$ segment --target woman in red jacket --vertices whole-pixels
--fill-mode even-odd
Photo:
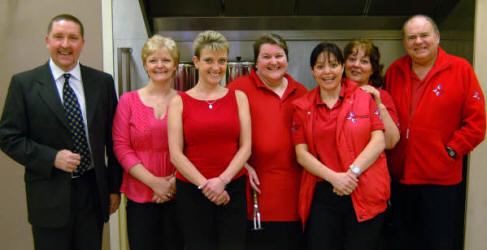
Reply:
[[[383,222],[383,213],[386,208],[390,192],[389,177],[384,153],[385,143],[382,121],[376,111],[376,105],[370,94],[359,88],[357,83],[347,79],[342,79],[344,68],[344,59],[340,50],[335,44],[321,43],[314,48],[310,58],[311,70],[319,86],[295,102],[295,111],[293,119],[293,141],[295,145],[298,162],[305,168],[301,181],[299,203],[299,211],[301,219],[306,228],[306,239],[307,249],[343,249],[347,250],[364,249],[376,250]]]

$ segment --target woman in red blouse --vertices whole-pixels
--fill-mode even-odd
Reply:
[[[176,211],[174,196],[175,192],[175,167],[170,163],[167,134],[167,112],[170,101],[178,92],[171,88],[171,80],[177,67],[179,59],[179,51],[175,42],[171,39],[156,35],[146,41],[142,49],[142,59],[143,65],[149,77],[149,81],[146,86],[138,90],[126,93],[120,98],[113,124],[113,131],[114,151],[124,170],[121,192],[127,196],[127,226],[130,250],[170,249],[183,250],[182,235],[178,229],[175,217]]]
[[[214,31],[206,31],[199,34],[193,42],[194,53],[193,62],[198,70],[199,80],[193,88],[175,97],[170,103],[168,127],[171,160],[178,170],[176,184],[178,192],[178,201],[177,205],[185,243],[185,250],[239,250],[245,248],[246,226],[246,185],[243,167],[250,155],[251,139],[251,126],[248,101],[246,95],[240,91],[230,90],[219,85],[226,71],[229,45],[224,36]]]
[[[376,105],[370,94],[359,88],[358,84],[348,79],[342,79],[344,68],[344,59],[340,50],[335,44],[321,43],[315,47],[310,57],[311,70],[319,86],[294,102],[295,110],[293,121],[293,137],[298,161],[304,168],[300,189],[299,204],[299,213],[305,229],[307,249],[352,250],[360,249],[376,250],[383,222],[383,213],[386,208],[390,192],[389,176],[383,151],[385,147],[384,127],[376,110]]]

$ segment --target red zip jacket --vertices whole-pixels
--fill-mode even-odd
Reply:
[[[337,144],[340,159],[345,172],[370,141],[371,125],[369,115],[369,104],[371,100],[371,95],[361,90],[355,82],[347,79],[342,79],[342,85],[345,89],[345,95],[338,115],[336,136]],[[385,154],[381,153],[379,157],[365,172],[360,175],[358,187],[351,194],[352,201],[357,218],[359,222],[365,221],[373,218],[378,214],[384,211],[387,206],[387,201],[390,195],[390,181]],[[317,157],[317,153],[315,149],[312,127],[315,120],[317,95],[319,95],[319,87],[316,88],[294,102],[295,106],[295,120],[299,120],[303,127],[307,144],[311,154]],[[318,178],[307,171],[302,171],[301,184],[299,192],[298,211],[304,227],[309,215],[315,187]],[[350,113],[353,113],[355,118],[351,118]]]
[[[388,155],[389,165],[393,178],[404,184],[422,184],[451,185],[458,184],[462,179],[462,156],[468,153],[484,139],[486,126],[485,105],[484,96],[474,72],[469,63],[462,58],[450,55],[439,47],[436,62],[421,84],[426,84],[424,91],[412,115],[410,115],[411,89],[411,74],[413,74],[410,56],[405,56],[395,61],[388,69],[386,73],[386,89],[391,95],[398,111],[400,126],[401,139],[394,149],[390,151]],[[455,150],[457,154],[456,159],[449,157],[445,148],[447,146]]]

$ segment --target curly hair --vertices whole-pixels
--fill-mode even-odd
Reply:
[[[380,53],[378,47],[373,44],[370,40],[361,39],[351,41],[345,46],[344,51],[344,55],[345,61],[349,56],[358,54],[360,49],[364,49],[364,54],[369,57],[372,66],[373,72],[370,77],[370,81],[374,87],[382,88],[384,81],[383,82],[382,72],[384,65],[380,63]]]

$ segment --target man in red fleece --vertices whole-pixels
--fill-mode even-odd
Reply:
[[[486,126],[485,105],[484,96],[472,67],[465,59],[448,54],[439,47],[440,35],[437,26],[431,18],[423,15],[417,15],[408,19],[403,26],[403,41],[408,55],[396,60],[386,71],[386,87],[393,99],[398,111],[401,135],[401,140],[388,155],[391,174],[395,182],[392,199],[396,249],[436,249],[447,250],[454,249],[457,227],[457,205],[460,201],[459,184],[462,180],[462,158],[471,151],[484,139]]]

